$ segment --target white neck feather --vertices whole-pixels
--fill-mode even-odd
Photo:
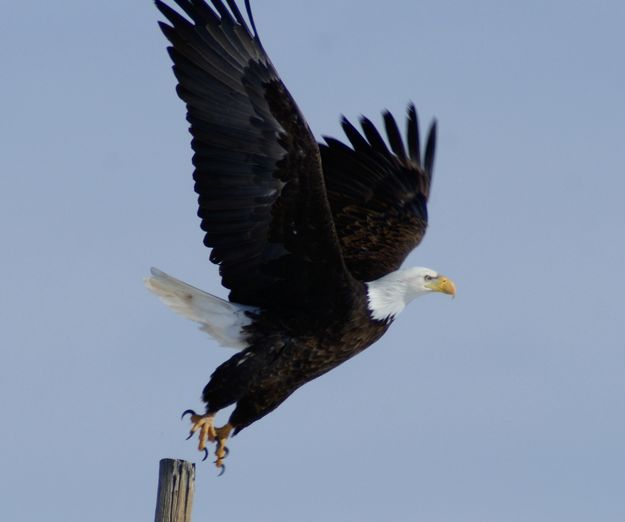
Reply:
[[[406,306],[411,301],[415,298],[428,292],[425,288],[421,289],[417,285],[413,284],[416,272],[421,269],[413,268],[400,270],[390,273],[377,280],[366,283],[367,289],[368,307],[374,319],[383,321],[389,319],[394,319]]]

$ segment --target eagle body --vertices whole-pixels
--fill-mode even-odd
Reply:
[[[341,124],[350,144],[328,137],[318,143],[260,42],[248,0],[244,1],[251,30],[234,0],[171,0],[179,10],[157,0],[156,5],[168,22],[159,24],[168,41],[179,96],[185,102],[192,140],[195,189],[205,245],[211,249],[210,260],[218,265],[223,286],[229,289],[228,300],[214,296],[154,269],[145,284],[175,311],[193,320],[220,344],[241,350],[215,370],[203,392],[206,414],[191,413],[192,433],[199,432],[199,450],[216,441],[217,467],[223,467],[226,439],[276,408],[296,389],[356,355],[380,338],[409,301],[429,292],[456,293],[452,282],[431,269],[419,268],[400,269],[404,259],[422,240],[428,223],[427,202],[430,192],[436,140],[436,125],[432,123],[422,152],[416,109],[408,106],[405,139],[394,117],[387,111],[383,113],[386,140],[367,117],[360,118],[360,131],[344,117]],[[236,406],[226,425],[214,427],[215,413],[232,404]]]
[[[354,281],[351,289],[340,289],[348,306],[340,307],[341,313],[337,313],[331,296],[326,305],[316,310],[269,310],[261,312],[244,331],[249,346],[229,359],[216,369],[203,392],[203,398],[209,410],[220,410],[236,402],[236,407],[229,420],[235,427],[235,433],[272,411],[300,386],[322,375],[359,353],[379,339],[390,326],[392,319],[374,320],[369,309],[364,284]]]

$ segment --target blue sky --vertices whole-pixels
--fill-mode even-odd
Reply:
[[[412,303],[384,338],[368,351],[298,391],[281,408],[232,439],[227,473],[219,479],[210,464],[199,464],[194,519],[221,521],[370,521],[487,522],[622,521],[625,517],[625,375],[624,311],[625,267],[625,97],[625,4],[619,0],[595,2],[398,1],[386,4],[360,0],[304,2],[257,0],[252,3],[264,45],[317,135],[341,136],[338,116],[378,118],[385,107],[400,115],[412,99],[419,110],[423,127],[435,115],[440,127],[428,235],[406,264],[427,265],[453,277],[459,289],[455,301],[432,295]],[[142,280],[152,265],[219,295],[226,295],[202,242],[191,179],[190,150],[183,105],[176,97],[165,41],[155,25],[159,15],[150,1],[7,2],[0,23],[1,102],[0,135],[0,235],[3,241],[2,258],[0,393],[3,415],[0,450],[5,471],[0,477],[3,519],[15,521],[149,520],[153,515],[159,458],[199,459],[179,414],[186,408],[200,408],[199,395],[213,368],[230,355],[192,325],[169,311],[143,288]]]

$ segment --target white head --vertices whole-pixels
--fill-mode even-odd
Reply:
[[[369,309],[373,318],[379,320],[385,320],[389,318],[393,318],[403,310],[408,303],[418,296],[433,292],[438,292],[455,296],[456,290],[453,281],[431,269],[423,267],[414,267],[392,272],[377,280],[367,283]]]

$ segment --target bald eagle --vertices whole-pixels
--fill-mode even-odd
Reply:
[[[174,0],[181,13],[159,0],[155,4],[167,21],[159,24],[171,45],[168,49],[178,83],[177,92],[186,105],[192,140],[195,188],[205,245],[211,249],[210,260],[219,266],[223,286],[230,290],[227,302],[153,269],[145,284],[171,308],[194,321],[221,344],[240,350],[215,370],[201,395],[207,407],[203,415],[190,410],[191,434],[198,433],[199,449],[208,455],[207,442],[216,443],[216,466],[223,469],[228,438],[275,409],[299,387],[331,370],[377,341],[407,304],[416,297],[435,291],[455,295],[454,282],[433,270],[422,267],[399,269],[406,256],[419,244],[427,228],[427,202],[430,191],[436,139],[436,124],[431,124],[422,156],[416,109],[409,105],[405,141],[392,114],[383,112],[387,142],[368,118],[360,118],[361,132],[344,117],[341,123],[350,145],[325,137],[325,143],[317,143],[303,116],[260,43],[248,0],[245,4],[251,31],[234,0]],[[215,413],[234,404],[234,409],[226,425],[215,427]]]

